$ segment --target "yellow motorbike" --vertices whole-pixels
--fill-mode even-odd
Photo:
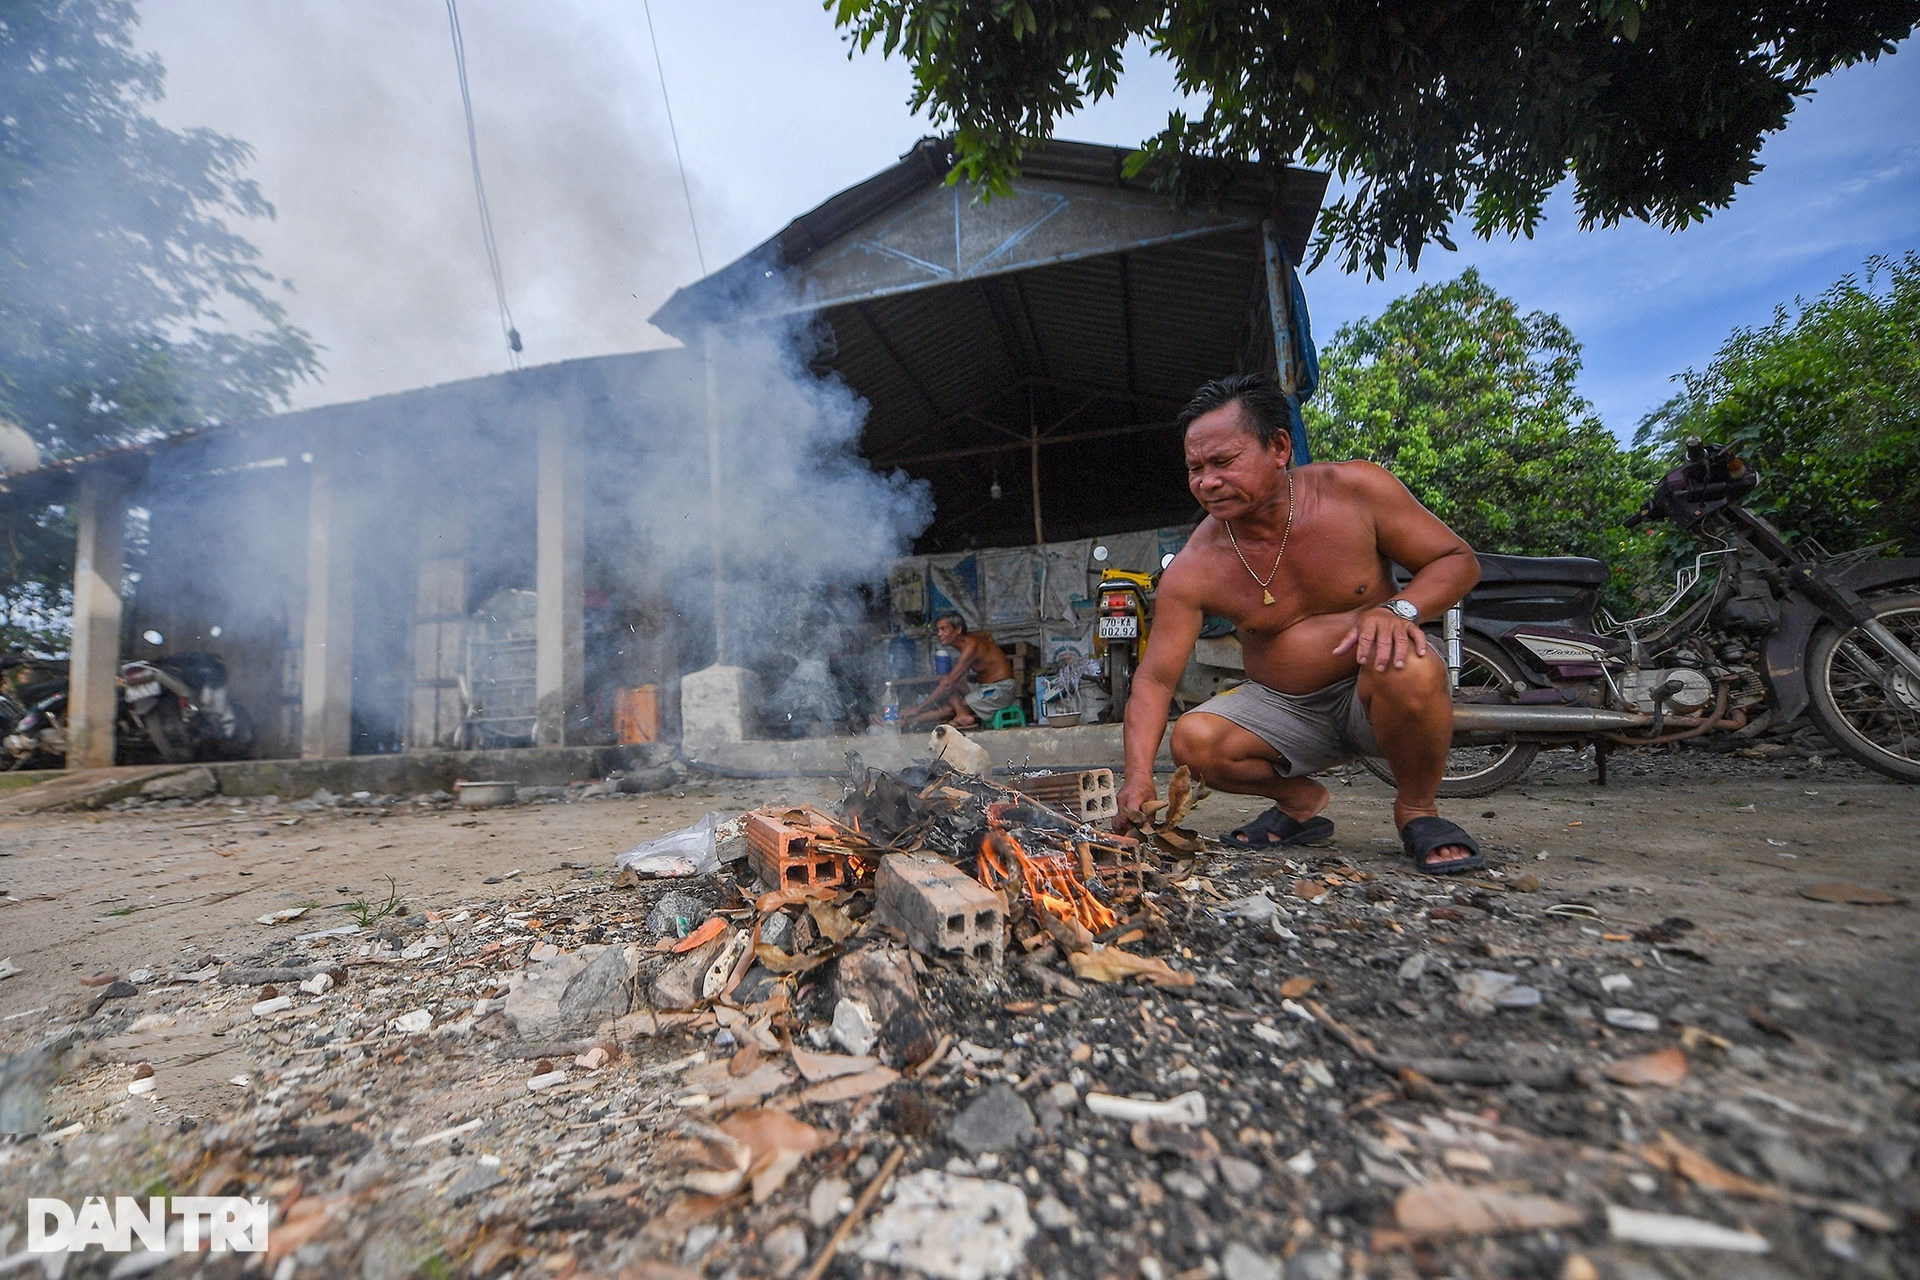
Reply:
[[[1096,545],[1092,555],[1101,567],[1095,598],[1098,608],[1094,652],[1102,661],[1111,700],[1109,720],[1122,722],[1134,672],[1146,650],[1152,626],[1155,595],[1160,575],[1174,559],[1172,552],[1162,555],[1159,572],[1145,573],[1106,567],[1108,548]],[[1244,665],[1231,621],[1208,615],[1174,693],[1175,711],[1190,709],[1245,679]]]
[[[1123,719],[1133,673],[1146,646],[1151,630],[1153,598],[1159,575],[1105,567],[1110,554],[1104,545],[1093,548],[1093,559],[1102,566],[1095,598],[1098,605],[1095,652],[1108,679],[1111,719],[1117,722]],[[1170,552],[1162,557],[1161,570],[1171,563],[1174,557]]]

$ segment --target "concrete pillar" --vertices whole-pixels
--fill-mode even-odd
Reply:
[[[83,475],[80,485],[70,664],[67,768],[109,767],[114,760],[123,577],[127,485],[121,478],[96,469]]]
[[[535,746],[551,747],[567,745],[569,717],[583,700],[584,472],[577,428],[557,409],[547,409],[539,424],[537,442],[537,538],[536,703]]]
[[[345,757],[351,754],[354,534],[351,507],[331,454],[319,452],[311,465],[307,526],[306,597],[302,649],[301,758]]]
[[[405,745],[411,751],[458,748],[465,711],[461,691],[466,655],[468,548],[468,514],[463,494],[444,492],[429,496],[420,514],[412,642],[413,669]]]

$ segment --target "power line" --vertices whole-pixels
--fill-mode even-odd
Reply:
[[[702,247],[685,167],[678,139],[650,8],[650,0],[642,0],[665,107],[667,119],[685,199],[702,276],[707,274]]]
[[[502,331],[509,352],[510,368],[520,369],[521,337],[513,322],[507,298],[502,267],[481,172],[474,115],[469,86],[463,36],[455,0],[446,0],[459,85],[463,104],[471,167],[481,228],[496,297]]]

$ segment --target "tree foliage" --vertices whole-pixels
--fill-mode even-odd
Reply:
[[[157,57],[134,50],[135,9],[130,0],[0,0],[0,416],[16,420],[54,454],[265,412],[318,367],[308,335],[289,324],[275,295],[279,285],[229,222],[273,215],[271,207],[242,170],[252,152],[243,142],[204,129],[170,130],[146,114],[162,94],[163,72]]]
[[[1172,61],[1181,88],[1204,104],[1194,116],[1178,111],[1135,158],[1136,168],[1158,158],[1162,180],[1188,199],[1213,189],[1225,159],[1331,166],[1350,187],[1323,215],[1315,262],[1336,249],[1345,268],[1383,275],[1394,254],[1413,266],[1430,241],[1452,248],[1448,227],[1464,212],[1478,235],[1532,233],[1549,192],[1569,174],[1585,226],[1638,218],[1679,229],[1725,206],[1758,169],[1757,151],[1823,74],[1891,50],[1920,20],[1918,0],[1426,0],[825,0],[855,49],[903,55],[916,77],[912,105],[957,134],[956,176],[1003,193],[1029,146],[1050,136],[1061,117],[1114,91],[1128,42],[1140,40]]]
[[[266,413],[319,366],[309,335],[288,323],[276,295],[282,284],[259,265],[257,251],[228,224],[272,215],[272,208],[242,171],[252,152],[244,143],[204,129],[170,130],[147,114],[163,91],[159,59],[134,49],[135,6],[128,0],[0,0],[0,418],[20,423],[50,456],[73,455],[110,444]],[[70,511],[9,512],[0,523],[0,643],[44,652],[63,648],[71,603],[73,524]]]
[[[1392,471],[1417,498],[1479,551],[1523,555],[1583,555],[1602,559],[1615,569],[1614,602],[1623,604],[1649,567],[1648,553],[1622,529],[1657,473],[1645,455],[1623,451],[1575,389],[1581,346],[1558,317],[1541,311],[1525,314],[1470,270],[1451,282],[1426,286],[1393,302],[1379,318],[1343,325],[1321,352],[1322,387],[1305,411],[1316,457],[1372,459]]]
[[[1920,253],[1896,260],[1877,256],[1865,265],[1864,280],[1849,274],[1813,302],[1778,308],[1770,325],[1735,330],[1705,369],[1681,375],[1685,390],[1643,422],[1635,443],[1655,445],[1675,457],[1687,435],[1732,444],[1761,470],[1761,487],[1746,504],[1794,537],[1812,537],[1834,552],[1889,541],[1906,554],[1920,553]]]

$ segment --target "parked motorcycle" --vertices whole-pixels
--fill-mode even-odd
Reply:
[[[1109,720],[1123,722],[1133,675],[1146,648],[1152,624],[1154,598],[1160,576],[1175,557],[1172,553],[1162,555],[1159,572],[1149,574],[1107,567],[1109,552],[1105,546],[1094,546],[1092,554],[1098,566],[1099,580],[1095,595],[1097,614],[1095,656],[1101,659],[1110,697]],[[1200,637],[1175,689],[1174,708],[1184,710],[1205,702],[1226,687],[1246,678],[1232,622],[1224,618],[1209,616],[1204,619]]]
[[[59,768],[64,761],[67,748],[65,729],[68,664],[63,660],[11,657],[0,661],[0,671],[18,672],[24,676],[9,692],[0,696],[0,767],[8,771],[30,768]]]
[[[120,763],[175,763],[245,757],[254,745],[254,729],[249,715],[227,695],[228,670],[216,656],[191,651],[152,662],[136,661],[123,664],[118,677],[119,700],[116,715],[116,761]],[[24,684],[11,695],[0,695],[0,767],[9,770],[62,766],[66,757],[69,685],[66,663],[35,663],[10,664],[45,666],[54,677]]]
[[[1440,795],[1459,797],[1488,795],[1522,776],[1542,747],[1596,745],[1602,783],[1610,748],[1657,745],[1715,733],[1755,734],[1806,712],[1836,749],[1869,768],[1901,781],[1920,782],[1920,559],[1880,559],[1878,546],[1836,556],[1801,554],[1767,522],[1739,505],[1759,484],[1758,472],[1729,449],[1692,438],[1686,442],[1686,461],[1663,478],[1628,525],[1669,520],[1707,544],[1678,575],[1675,592],[1657,611],[1632,619],[1594,618],[1607,567],[1596,560],[1482,555],[1482,582],[1444,619],[1439,637],[1454,686],[1454,741]],[[1368,760],[1370,770],[1392,782],[1385,762]]]
[[[1094,655],[1101,660],[1109,686],[1111,716],[1116,722],[1123,719],[1133,673],[1144,653],[1151,628],[1151,603],[1158,575],[1107,567],[1109,552],[1104,545],[1092,549],[1100,577],[1095,597],[1098,605]],[[1169,554],[1162,559],[1162,570],[1173,558]]]
[[[163,763],[182,763],[196,760],[243,758],[253,747],[254,729],[247,712],[228,696],[228,671],[218,656],[196,651],[167,656],[154,662],[138,660],[123,664],[119,678],[122,707]]]

